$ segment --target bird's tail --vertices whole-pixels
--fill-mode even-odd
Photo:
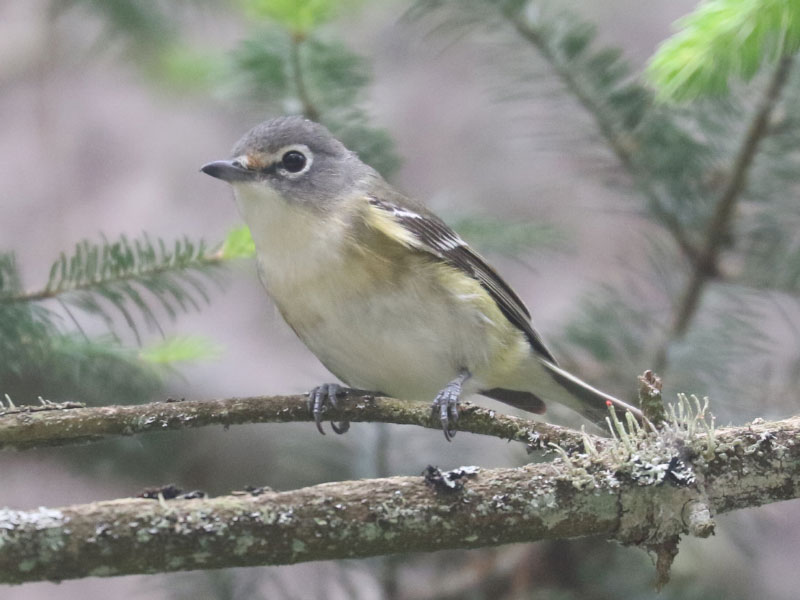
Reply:
[[[595,388],[570,373],[547,361],[539,361],[545,371],[554,383],[567,394],[557,394],[553,399],[571,408],[589,420],[595,423],[602,423],[609,414],[609,407],[614,407],[618,414],[623,414],[627,411],[631,412],[637,420],[642,421],[643,417],[641,410],[628,404],[617,398]]]
[[[595,424],[602,425],[609,414],[609,406],[614,407],[619,417],[624,420],[624,413],[629,410],[640,422],[644,420],[641,411],[617,398],[595,388],[551,362],[532,355],[529,362],[517,372],[518,380],[508,382],[508,386],[481,391],[485,395],[526,411],[540,414],[545,412],[545,402],[558,402],[577,412]]]

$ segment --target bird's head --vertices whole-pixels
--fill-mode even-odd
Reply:
[[[288,116],[265,121],[245,134],[234,147],[231,158],[208,163],[201,168],[202,172],[232,184],[238,197],[241,191],[249,191],[248,196],[263,194],[272,197],[277,195],[285,202],[324,210],[357,189],[361,183],[374,172],[340,142],[322,125],[298,116]]]

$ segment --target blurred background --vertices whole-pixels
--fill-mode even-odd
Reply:
[[[0,391],[21,405],[44,398],[106,404],[303,392],[332,378],[282,321],[257,281],[253,260],[230,244],[229,232],[242,224],[227,186],[198,172],[203,163],[225,157],[244,131],[268,117],[297,112],[318,119],[401,189],[426,201],[497,266],[530,307],[536,325],[564,365],[618,396],[632,398],[640,372],[655,366],[665,377],[665,399],[681,392],[709,397],[719,424],[797,414],[800,349],[800,213],[797,206],[799,74],[785,84],[724,243],[719,272],[702,274],[702,301],[685,315],[684,291],[697,272],[681,243],[699,243],[773,66],[716,96],[678,105],[656,104],[640,73],[677,18],[696,7],[691,0],[568,2],[267,0],[146,2],[127,0],[0,0]],[[250,485],[289,489],[333,480],[419,473],[428,465],[516,466],[533,460],[521,446],[462,433],[449,445],[436,430],[358,423],[345,436],[319,436],[311,424],[276,424],[153,434],[77,447],[0,454],[0,505],[23,509],[121,497],[167,483],[218,495]],[[644,553],[595,539],[290,566],[35,584],[0,589],[3,600],[62,598],[389,598],[397,599],[654,598],[652,561]],[[722,516],[714,539],[684,540],[663,598],[795,598],[800,581],[795,559],[800,524],[796,501]],[[554,410],[551,418],[578,427],[577,418]],[[679,314],[689,318],[684,330],[675,326]]]

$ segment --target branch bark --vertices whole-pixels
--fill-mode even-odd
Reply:
[[[759,423],[715,432],[713,457],[698,450],[710,440],[685,440],[660,457],[672,466],[683,460],[684,468],[658,480],[640,454],[620,460],[620,447],[611,447],[597,455],[575,455],[547,463],[508,469],[482,470],[467,468],[444,474],[431,471],[428,477],[400,477],[324,484],[293,491],[240,494],[208,499],[157,500],[125,499],[60,508],[23,511],[0,509],[0,582],[6,583],[243,566],[288,564],[306,561],[373,556],[394,553],[477,547],[554,538],[602,535],[621,542],[658,550],[660,559],[682,534],[707,536],[714,530],[711,515],[800,496],[800,417],[772,423]]]
[[[288,396],[265,396],[195,401],[170,401],[128,406],[84,407],[79,404],[53,404],[37,407],[0,408],[0,449],[22,450],[35,447],[63,445],[95,441],[111,436],[131,435],[149,432],[218,425],[226,426],[248,423],[312,421],[305,395]],[[501,414],[464,401],[461,405],[458,430],[523,442],[535,449],[548,448],[551,443],[566,449],[582,447],[582,434],[571,429]],[[375,422],[416,425],[436,429],[441,427],[440,422],[431,419],[429,405],[425,403],[402,401],[390,398],[365,396],[341,399],[338,409],[329,408],[325,414],[326,419],[338,421]]]

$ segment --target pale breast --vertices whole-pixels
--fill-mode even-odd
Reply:
[[[439,287],[428,269],[420,268],[413,276],[399,271],[392,277],[364,284],[364,278],[353,272],[354,264],[345,269],[330,272],[320,280],[314,293],[317,297],[276,301],[287,321],[326,367],[351,386],[379,391],[405,399],[432,399],[438,391],[465,367],[476,374],[489,360],[485,340],[487,324],[479,319],[472,308],[455,300]]]
[[[431,257],[410,251],[398,257],[358,251],[353,244],[351,224],[344,219],[329,221],[322,228],[318,216],[310,216],[303,207],[287,206],[281,198],[265,196],[262,189],[243,186],[235,191],[240,208],[251,229],[258,253],[260,270],[266,288],[288,324],[329,370],[350,386],[383,392],[400,398],[429,400],[464,367],[476,376],[469,386],[478,389],[481,385],[480,375],[491,361],[491,345],[487,341],[490,329],[499,325],[488,318],[470,294],[456,293],[442,284],[439,264]]]

